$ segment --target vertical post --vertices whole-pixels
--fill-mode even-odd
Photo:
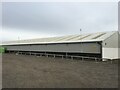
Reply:
[[[96,61],[97,61],[96,57],[95,60]]]
[[[54,57],[55,59],[55,55],[54,53]]]
[[[110,59],[111,63],[112,65],[112,59]]]
[[[67,51],[66,53],[66,59],[67,57]]]
[[[82,59],[83,62],[83,57],[81,57]]]
[[[63,60],[63,56],[62,54],[62,58]]]
[[[72,61],[73,60],[73,56],[71,56]]]
[[[45,54],[46,56],[46,51]]]

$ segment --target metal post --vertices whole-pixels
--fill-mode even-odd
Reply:
[[[54,53],[54,57],[55,59],[55,55]]]
[[[38,55],[41,57],[41,54]]]
[[[67,57],[67,51],[66,53],[66,59]]]
[[[63,56],[62,54],[62,58],[63,60]]]
[[[72,61],[73,60],[73,56],[71,56]]]
[[[97,61],[96,57],[95,60],[96,61]]]
[[[112,65],[112,59],[110,59],[111,63]]]
[[[45,54],[46,56],[46,51]]]
[[[83,62],[83,57],[81,57],[82,59]]]

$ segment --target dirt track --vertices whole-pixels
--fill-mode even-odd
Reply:
[[[117,63],[103,62],[88,61],[69,60],[57,58],[38,57],[32,56],[17,55],[11,54],[4,54],[3,57],[2,66],[3,64],[3,78],[2,82],[3,84],[3,88],[117,88],[118,86],[118,67]]]

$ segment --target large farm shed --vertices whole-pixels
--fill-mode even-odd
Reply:
[[[120,33],[117,31],[112,31],[110,32],[101,32],[88,34],[76,35],[72,35],[57,37],[41,38],[37,39],[21,40],[5,42],[3,42],[3,47],[7,49],[5,50],[8,52],[29,52],[44,53],[51,54],[68,55],[74,56],[91,57],[102,58],[102,60],[109,59],[119,59],[120,57],[118,53],[119,53],[120,47]]]

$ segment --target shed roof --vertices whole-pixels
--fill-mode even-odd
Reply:
[[[24,44],[40,44],[55,43],[64,43],[79,42],[92,42],[99,41],[103,41],[118,31],[111,31],[109,32],[105,32],[91,33],[86,34],[74,35],[61,36],[57,37],[53,37],[43,38],[31,39],[21,40],[11,41],[3,42],[2,45],[9,45]]]

